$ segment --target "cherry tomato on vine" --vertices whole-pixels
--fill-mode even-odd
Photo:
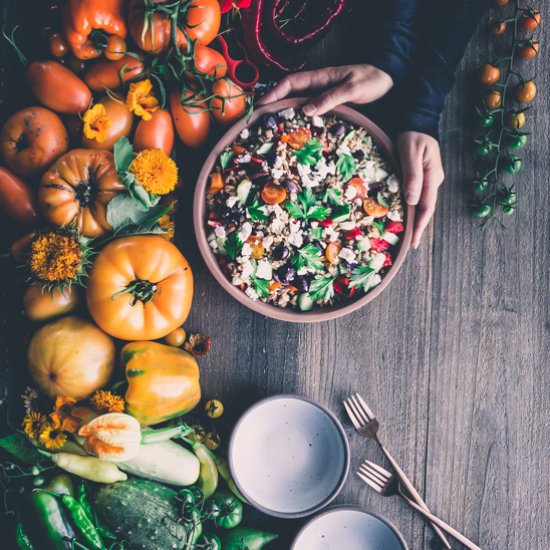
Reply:
[[[503,213],[508,216],[514,214],[515,210],[516,209],[512,206],[506,206],[502,208]]]
[[[519,84],[515,87],[515,96],[516,100],[520,102],[527,103],[533,101],[537,94],[537,88],[535,82],[532,80]]]
[[[506,193],[500,201],[500,204],[507,206],[513,206],[517,201],[517,196],[516,192],[511,189],[506,192]]]
[[[492,212],[492,208],[491,205],[485,204],[484,204],[480,206],[474,211],[474,215],[479,218],[484,218],[488,216]]]
[[[476,153],[480,156],[485,156],[489,155],[492,151],[493,150],[493,146],[492,142],[488,141],[477,144]]]
[[[491,90],[485,95],[484,102],[486,107],[490,110],[494,110],[499,109],[502,105],[502,95],[500,91],[496,90]]]
[[[495,4],[499,5],[500,6],[504,6],[508,4],[509,2],[509,0],[494,0]]]
[[[527,135],[523,134],[516,134],[518,135],[513,135],[509,136],[508,141],[510,147],[516,149],[523,148],[527,143],[528,139]]]
[[[479,80],[483,85],[487,86],[491,86],[495,84],[499,80],[500,76],[500,69],[494,65],[487,63],[481,66],[479,74]]]
[[[493,115],[489,113],[483,116],[480,116],[479,124],[482,128],[486,128],[490,127],[494,124],[495,120]]]
[[[510,157],[507,163],[504,167],[504,169],[507,173],[511,174],[515,174],[519,172],[522,166],[522,159],[518,157]]]
[[[236,121],[245,115],[248,103],[246,95],[242,88],[228,79],[220,79],[215,82],[212,87],[212,92],[214,96],[210,103],[211,111],[214,118],[221,124],[230,124]]]
[[[103,52],[105,57],[106,58],[112,61],[117,61],[121,59],[125,56],[127,48],[125,40],[119,36],[111,35],[107,41],[107,45]]]
[[[224,411],[224,407],[223,403],[219,400],[215,399],[210,399],[212,400],[207,401],[205,405],[205,413],[209,418],[216,419],[222,416]]]
[[[520,20],[521,25],[524,30],[532,30],[536,29],[539,25],[541,21],[541,15],[539,11],[530,9],[524,12]]]
[[[532,59],[534,58],[539,54],[540,46],[538,41],[529,41],[519,47],[518,52],[519,57],[523,59]]]
[[[498,20],[491,23],[489,28],[491,33],[496,36],[504,34],[507,28],[507,25],[505,21],[498,21]]]
[[[175,347],[179,347],[183,346],[187,338],[186,331],[180,327],[175,329],[167,335],[164,338],[165,343],[171,346]]]
[[[526,120],[526,116],[524,112],[513,112],[508,114],[505,120],[506,127],[513,129],[518,129],[522,128],[525,124]]]
[[[485,177],[482,178],[474,180],[474,190],[479,193],[483,192],[487,190],[489,186],[489,180]]]
[[[64,57],[68,52],[68,46],[65,40],[60,33],[52,33],[49,38],[49,45],[51,54],[56,57]]]

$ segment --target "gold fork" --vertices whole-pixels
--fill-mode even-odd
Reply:
[[[394,475],[375,463],[366,460],[361,466],[357,474],[364,482],[381,495],[386,496],[399,496],[404,500],[412,507],[427,518],[432,522],[452,536],[470,550],[480,550],[482,549],[459,532],[437,517],[424,509],[406,495],[400,488],[398,478]]]
[[[400,481],[416,503],[425,511],[430,512],[428,507],[419,493],[392,456],[378,438],[379,423],[375,416],[362,397],[357,392],[355,394],[345,399],[343,403],[348,415],[356,430],[360,435],[374,440],[378,445],[395,472]],[[433,522],[431,524],[434,531],[447,549],[451,549],[451,546],[442,530]]]

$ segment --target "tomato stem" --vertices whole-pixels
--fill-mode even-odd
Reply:
[[[144,280],[137,279],[127,284],[126,287],[112,296],[113,300],[122,295],[127,293],[131,295],[131,305],[134,306],[139,301],[143,303],[146,303],[152,300],[158,288],[157,284]]]

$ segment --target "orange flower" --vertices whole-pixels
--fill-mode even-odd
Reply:
[[[108,131],[111,126],[111,119],[107,116],[105,106],[102,104],[98,103],[84,113],[83,118],[84,125],[83,130],[84,136],[89,139],[94,139],[99,143],[103,142],[108,136]]]
[[[115,395],[111,392],[106,390],[99,390],[94,393],[90,400],[92,406],[98,413],[120,413],[124,412],[125,402],[121,396]]]
[[[159,195],[164,195],[173,191],[178,181],[178,170],[174,161],[162,149],[145,149],[137,155],[130,165],[129,170],[135,177],[136,181],[149,193]]]
[[[75,407],[77,401],[73,398],[58,396],[56,399],[54,409],[49,416],[50,422],[54,428],[70,433],[76,433],[83,423],[88,420],[93,413],[88,407]]]
[[[131,83],[127,96],[126,101],[129,109],[144,120],[151,120],[153,112],[159,108],[159,104],[157,99],[152,93],[153,88],[150,80],[148,79],[135,83]]]

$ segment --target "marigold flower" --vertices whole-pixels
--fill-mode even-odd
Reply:
[[[46,416],[36,411],[30,411],[24,418],[22,423],[24,431],[29,438],[33,439],[37,439],[43,427],[46,422]]]
[[[116,395],[109,391],[105,390],[99,390],[91,397],[90,402],[94,410],[100,413],[120,413],[124,412],[125,406],[125,400],[120,396]]]
[[[210,352],[211,344],[211,338],[207,336],[200,334],[196,333],[194,334],[190,334],[187,341],[184,345],[184,349],[190,353],[195,357],[200,358],[206,356]]]
[[[83,118],[83,133],[86,138],[90,139],[94,139],[99,143],[103,142],[108,136],[108,131],[112,123],[111,119],[107,116],[105,107],[102,103],[98,103],[84,113]]]
[[[32,274],[40,281],[51,283],[67,282],[75,278],[81,268],[83,253],[77,238],[66,233],[55,231],[51,231],[37,236],[31,245],[30,268]]]
[[[178,170],[174,161],[163,151],[159,149],[147,149],[140,152],[131,163],[129,170],[135,177],[137,182],[147,191],[152,194],[161,195],[167,194],[174,190],[178,177]]]
[[[131,83],[129,89],[126,100],[129,109],[144,120],[146,121],[152,119],[152,113],[156,111],[159,107],[158,101],[152,92],[153,88],[151,81],[147,79],[136,83]]]
[[[60,429],[55,427],[50,423],[45,423],[42,428],[38,438],[38,440],[43,447],[49,450],[58,450],[62,448],[65,444],[67,440],[67,434]]]

